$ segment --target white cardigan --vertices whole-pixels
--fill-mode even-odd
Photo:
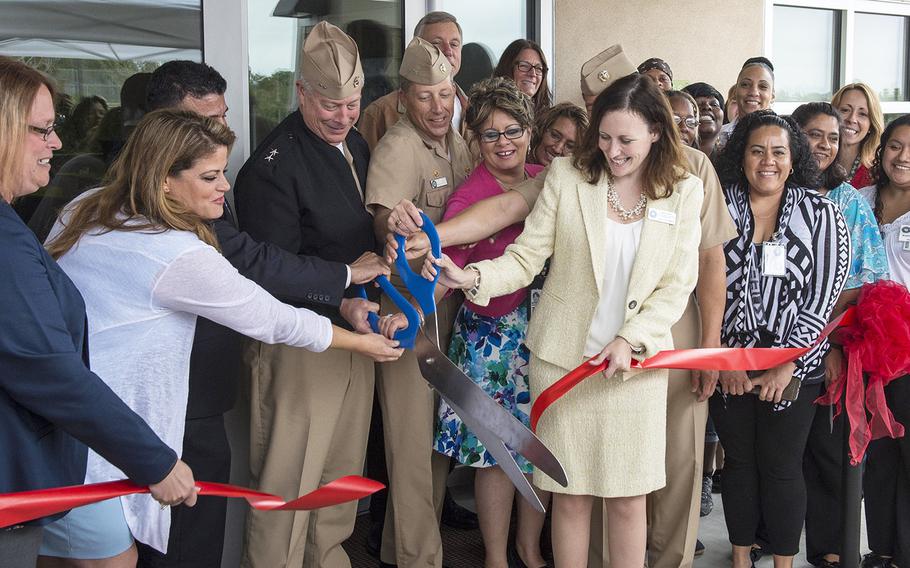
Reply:
[[[215,249],[190,232],[169,230],[161,232],[95,231],[84,235],[72,249],[59,259],[59,264],[84,296],[89,325],[90,367],[171,447],[181,455],[188,391],[189,365],[197,314],[266,343],[283,343],[318,352],[328,348],[332,339],[331,321],[312,312],[281,303],[256,284],[244,277]],[[136,539],[166,553],[171,511],[161,509],[149,495],[125,496],[121,500],[129,528]],[[85,483],[94,483],[125,478],[124,474],[90,449]],[[52,239],[62,229],[59,219],[48,240]]]

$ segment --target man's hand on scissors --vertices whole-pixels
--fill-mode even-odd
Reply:
[[[339,308],[340,315],[359,333],[369,333],[372,331],[368,320],[368,313],[378,313],[379,309],[379,305],[373,302],[360,298],[343,298]]]
[[[379,333],[387,338],[392,339],[397,331],[408,327],[408,321],[405,315],[401,312],[394,314],[388,314],[379,318]]]
[[[423,222],[420,215],[420,210],[409,200],[402,200],[393,208],[387,219],[387,226],[389,233],[397,233],[406,237],[414,233],[421,231],[421,227]]]
[[[405,253],[408,260],[422,257],[430,251],[430,245],[428,236],[423,231],[418,231],[407,237],[405,245]],[[396,240],[396,235],[393,231],[386,234],[385,259],[390,264],[394,263],[398,255],[398,244]]]

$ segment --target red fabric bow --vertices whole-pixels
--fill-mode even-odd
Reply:
[[[897,438],[905,435],[904,427],[894,419],[885,399],[884,387],[893,380],[910,373],[910,293],[903,285],[890,281],[881,281],[862,286],[856,309],[855,323],[841,331],[840,338],[846,358],[846,367],[823,395],[815,401],[820,404],[835,405],[835,416],[840,415],[845,403],[850,425],[849,444],[852,464],[857,465],[862,459],[870,441],[887,436]],[[864,389],[863,378],[864,373],[869,381]]]
[[[64,487],[5,494],[0,494],[0,528],[16,525],[31,520],[74,508],[126,495],[148,493],[149,489],[126,480]],[[245,488],[224,484],[200,481],[196,482],[200,495],[217,496],[246,499],[253,508],[261,510],[309,510],[336,505],[365,497],[384,488],[384,484],[359,476],[347,476],[335,480],[297,499],[287,502],[275,495],[250,490]]]

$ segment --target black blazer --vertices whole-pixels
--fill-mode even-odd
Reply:
[[[148,485],[162,480],[172,470],[177,458],[175,452],[163,443],[140,417],[127,407],[88,366],[87,325],[84,302],[76,287],[41,246],[35,236],[6,202],[0,201],[0,375],[0,492],[13,492],[84,483],[88,445],[139,484]],[[32,524],[46,524],[61,515],[36,520]]]
[[[300,112],[295,110],[271,132],[250,157],[239,172],[234,188],[236,209],[240,228],[258,241],[272,243],[293,254],[316,256],[325,260],[350,264],[365,252],[376,250],[372,216],[367,212],[350,166],[339,149],[323,141],[306,126]],[[354,167],[361,188],[365,188],[369,156],[368,147],[362,136],[352,128],[345,141],[353,157]],[[328,317],[337,325],[351,329],[334,307],[330,308],[312,300],[296,303]],[[350,297],[356,292],[349,288],[344,295]]]
[[[317,303],[338,308],[344,293],[347,274],[345,263],[326,261],[317,257],[294,255],[271,243],[258,242],[236,228],[231,217],[230,209],[226,206],[224,216],[214,222],[213,226],[224,256],[244,276],[252,280],[281,300],[297,304]],[[188,420],[220,415],[234,407],[240,379],[243,335],[199,316],[190,359],[189,392],[186,416]]]

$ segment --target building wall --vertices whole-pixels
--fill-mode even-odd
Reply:
[[[620,43],[635,66],[650,57],[661,57],[669,63],[674,73],[674,86],[680,88],[686,84],[698,81],[709,82],[724,94],[734,82],[743,61],[749,57],[762,54],[764,35],[764,0],[555,0],[555,61],[550,64],[555,70],[556,101],[569,100],[580,104],[579,71],[584,62],[612,44]]]

